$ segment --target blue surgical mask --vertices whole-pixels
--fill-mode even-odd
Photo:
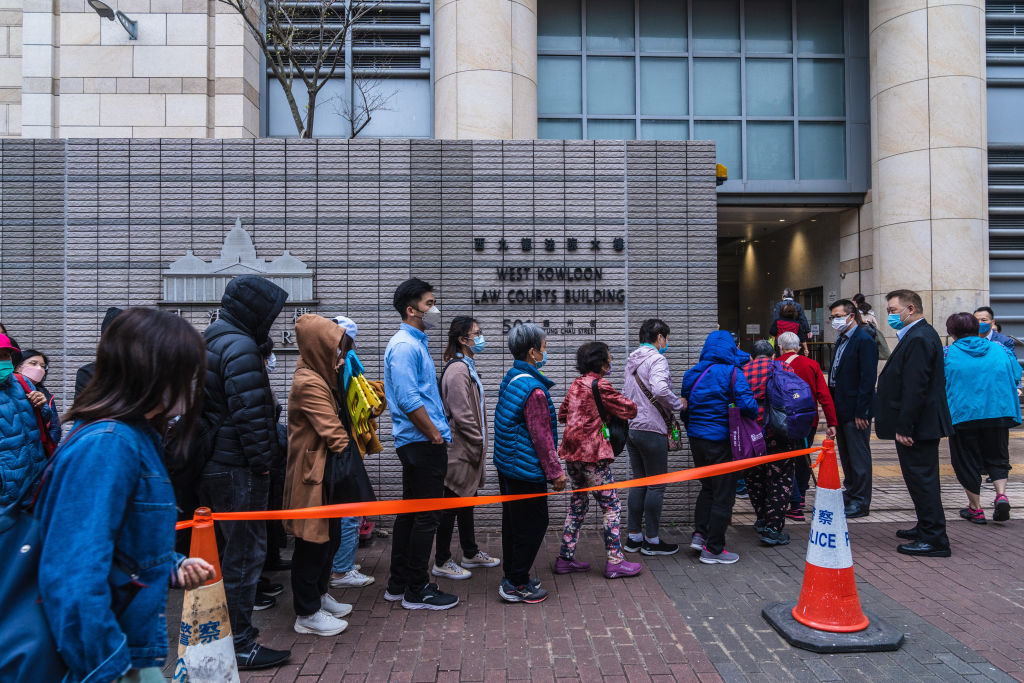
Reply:
[[[485,349],[486,343],[485,337],[482,335],[473,338],[473,344],[470,348],[475,355],[481,352]]]
[[[546,349],[542,356],[541,360],[536,362],[535,366],[538,370],[546,364],[548,356]]]
[[[667,351],[667,344],[666,346],[658,349],[659,354],[660,354],[664,355]]]
[[[903,328],[904,324],[901,319],[901,314],[897,313],[889,313],[888,316],[887,321],[890,327],[895,330],[899,330]]]
[[[990,323],[979,323],[979,333],[981,336],[985,336],[988,334],[992,327]]]
[[[0,383],[4,382],[13,374],[14,370],[13,362],[9,360],[5,361],[0,361]]]
[[[608,371],[604,374],[611,374],[613,370],[613,366],[614,367],[612,363],[609,363],[608,367]]]

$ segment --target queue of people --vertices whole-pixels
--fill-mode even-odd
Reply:
[[[433,286],[415,277],[400,284],[392,300],[401,322],[385,351],[382,382],[367,380],[356,352],[357,321],[304,314],[294,324],[299,353],[289,394],[286,428],[267,373],[275,364],[268,332],[286,302],[286,292],[264,278],[243,275],[227,284],[219,317],[202,335],[179,316],[141,308],[109,309],[96,355],[61,426],[55,398],[45,387],[49,359],[0,333],[0,405],[3,514],[19,514],[33,500],[42,538],[38,575],[39,603],[52,629],[51,660],[71,673],[67,680],[155,681],[166,658],[164,607],[168,588],[196,588],[215,574],[209,562],[175,553],[176,495],[190,471],[197,501],[222,513],[374,500],[363,457],[382,450],[375,420],[388,409],[405,499],[473,497],[486,483],[486,454],[492,450],[500,493],[528,496],[502,505],[500,558],[478,545],[472,508],[397,515],[384,598],[411,610],[447,610],[460,602],[431,578],[465,580],[477,569],[503,566],[496,593],[505,602],[535,604],[549,597],[534,569],[550,523],[546,492],[590,487],[603,516],[604,577],[623,580],[643,573],[640,557],[676,554],[680,548],[661,537],[664,485],[630,488],[625,538],[612,463],[626,449],[633,478],[667,473],[669,451],[679,449],[678,419],[682,420],[696,467],[731,462],[730,412],[760,425],[770,453],[804,448],[816,438],[819,408],[825,415],[827,438],[838,438],[848,517],[869,515],[871,486],[870,421],[881,439],[893,439],[919,523],[899,532],[901,554],[944,557],[951,555],[938,484],[938,443],[950,436],[953,467],[969,501],[960,516],[976,525],[987,522],[980,497],[983,475],[995,485],[992,520],[1007,521],[1008,429],[1022,422],[1017,392],[1022,372],[989,307],[950,316],[945,325],[954,342],[944,349],[915,292],[900,289],[887,295],[887,321],[900,339],[875,383],[879,348],[863,305],[844,299],[830,305],[830,324],[840,336],[827,380],[816,362],[799,353],[806,343],[801,311],[790,293],[777,312],[797,326],[777,325],[775,344],[757,342],[750,357],[725,330],[712,332],[675,393],[667,360],[670,326],[656,317],[643,322],[622,373],[623,391],[616,390],[613,351],[599,340],[583,344],[576,352],[577,375],[556,407],[553,380],[542,371],[548,361],[547,332],[531,322],[512,327],[506,341],[513,360],[496,391],[493,423],[486,418],[488,392],[477,369],[487,344],[479,322],[468,315],[451,318],[440,378],[428,345],[442,318]],[[285,521],[295,545],[289,568],[296,632],[332,638],[345,630],[352,606],[331,596],[331,588],[358,588],[374,582],[354,563],[359,519]],[[261,575],[268,562],[266,522],[237,522],[215,525],[237,663],[242,670],[277,666],[291,655],[262,645],[251,615],[284,590]],[[786,545],[785,520],[807,493],[801,459],[788,459],[746,471],[759,539],[767,546]],[[740,559],[725,544],[736,492],[734,475],[701,478],[689,547],[705,565],[732,564]],[[576,552],[591,493],[572,493],[553,567],[556,574],[585,573],[592,565]],[[772,395],[784,384],[814,417],[794,428],[799,411],[781,410]],[[458,563],[450,545],[458,525],[460,552]],[[274,471],[281,471],[279,496],[272,495]],[[86,478],[101,485],[85,489],[77,484]]]

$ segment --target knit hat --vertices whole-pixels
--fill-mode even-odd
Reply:
[[[354,342],[358,331],[358,326],[354,321],[347,317],[338,315],[332,319],[335,323],[344,329]]]

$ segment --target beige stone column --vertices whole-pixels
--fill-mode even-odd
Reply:
[[[435,137],[441,139],[531,139],[537,136],[537,0],[435,0],[434,29],[434,57]]]
[[[923,294],[926,315],[943,333],[945,317],[954,312],[973,309],[988,299],[988,257],[984,1],[958,0],[955,4],[933,0],[871,0],[869,5],[871,122],[872,210],[874,226],[872,278],[876,297],[896,288],[910,288]]]

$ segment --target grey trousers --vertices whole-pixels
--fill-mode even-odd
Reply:
[[[854,505],[866,509],[870,508],[872,489],[872,468],[870,448],[870,425],[864,429],[858,429],[854,420],[839,424],[837,431],[838,451],[844,474],[844,502],[848,505]]]
[[[629,430],[627,448],[633,477],[637,478],[667,473],[668,461],[668,444],[666,435],[655,432],[636,430]],[[628,493],[627,506],[628,511],[627,528],[630,533],[640,533],[642,528],[648,538],[658,537],[665,488],[665,484],[651,486],[630,488]]]

